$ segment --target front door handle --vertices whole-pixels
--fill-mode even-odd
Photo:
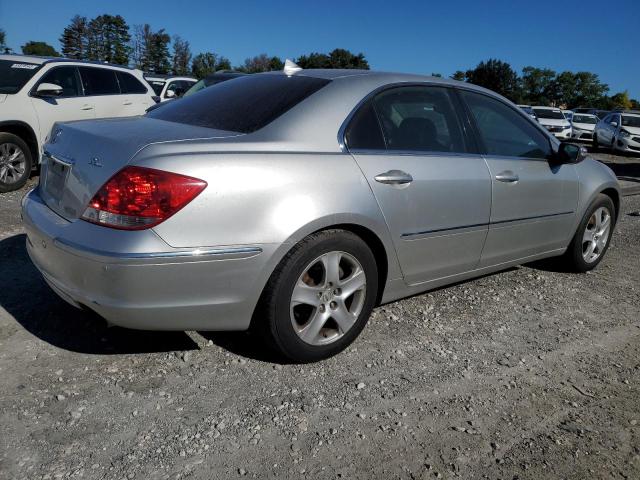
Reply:
[[[81,107],[81,110],[87,111],[89,110],[93,110],[94,107],[92,105],[86,104]]]
[[[400,170],[391,170],[384,173],[379,174],[373,178],[378,182],[385,184],[396,185],[407,184],[413,181],[413,177],[409,174]]]
[[[515,183],[519,180],[519,176],[513,172],[509,170],[500,173],[495,176],[496,180],[503,182],[511,183]]]

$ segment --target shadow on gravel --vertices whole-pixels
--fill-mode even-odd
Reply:
[[[124,354],[162,352],[198,349],[197,345],[185,332],[154,332],[129,330],[116,327],[108,328],[106,322],[95,313],[79,310],[69,305],[57,296],[46,284],[28,256],[25,245],[26,236],[22,234],[0,240],[0,306],[28,331],[42,340],[60,348],[80,353],[99,354]]]
[[[269,363],[285,365],[290,363],[286,359],[269,349],[266,345],[264,340],[254,333],[250,332],[223,332],[199,331],[198,333],[205,338],[212,341],[215,345],[236,355],[251,359]]]

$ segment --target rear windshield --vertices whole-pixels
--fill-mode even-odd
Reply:
[[[558,119],[565,120],[565,117],[561,111],[557,110],[542,109],[538,109],[534,108],[534,111],[537,117],[543,119]]]
[[[575,123],[590,124],[594,124],[594,126],[597,122],[597,118],[595,116],[575,114],[573,117],[573,122]]]
[[[37,64],[8,60],[0,60],[0,94],[15,94],[32,78],[41,65]]]
[[[148,117],[177,123],[243,133],[250,133],[262,128],[329,83],[329,80],[308,77],[271,74],[259,74],[240,77],[230,81],[225,81],[204,89],[199,92],[148,113]]]

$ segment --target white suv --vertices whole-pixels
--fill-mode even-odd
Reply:
[[[55,122],[98,118],[142,115],[154,102],[152,89],[145,81],[141,71],[117,66],[57,58],[51,59],[13,55],[0,55],[0,193],[20,189],[27,180],[33,167],[39,162],[42,147]]]
[[[175,98],[179,98],[198,81],[194,78],[190,77],[150,74],[145,74],[144,78],[151,85],[160,102],[163,102]]]

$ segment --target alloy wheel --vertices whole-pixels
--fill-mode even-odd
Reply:
[[[22,179],[24,175],[27,161],[23,151],[18,145],[8,142],[6,143],[0,144],[0,182],[7,184],[12,184],[16,183]]]
[[[598,259],[602,254],[606,246],[609,239],[611,228],[611,212],[605,207],[600,207],[592,213],[588,221],[583,235],[582,248],[583,259],[587,263],[592,263]]]
[[[334,342],[344,336],[355,324],[364,306],[366,294],[366,276],[363,268],[355,257],[345,252],[331,251],[318,257],[307,266],[297,280],[292,293],[290,305],[291,321],[295,331],[302,341],[312,345],[324,345]]]

